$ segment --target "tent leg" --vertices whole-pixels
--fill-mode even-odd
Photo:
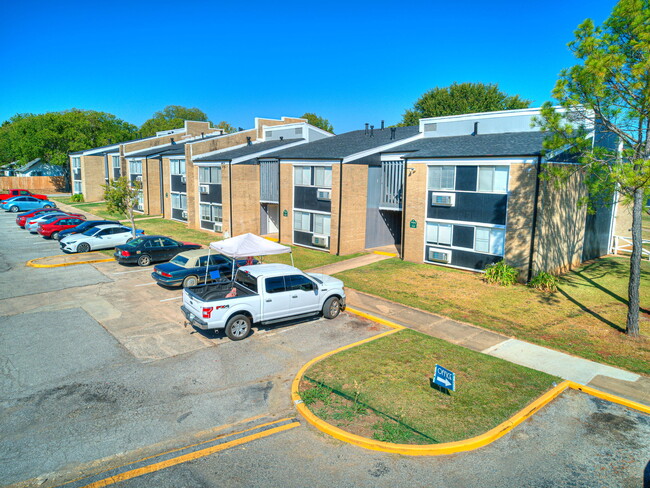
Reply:
[[[209,246],[209,253],[208,258],[206,262],[205,276],[204,281],[204,285],[207,286],[207,285],[208,279],[207,281],[208,274],[208,270],[210,259],[211,252],[211,248]]]
[[[291,265],[295,267],[294,265],[294,261],[292,252],[290,252],[291,264]]]

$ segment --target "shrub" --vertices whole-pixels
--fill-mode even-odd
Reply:
[[[485,270],[484,280],[489,283],[495,283],[504,286],[512,285],[517,283],[519,273],[518,269],[507,264],[503,261],[487,266]]]
[[[557,277],[549,273],[542,271],[537,274],[528,284],[529,287],[534,288],[540,291],[549,292],[557,292],[558,283],[559,281]]]
[[[73,202],[84,202],[84,198],[82,194],[73,194],[70,199]]]

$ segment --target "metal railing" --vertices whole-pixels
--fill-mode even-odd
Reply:
[[[379,207],[381,209],[402,210],[402,197],[404,173],[404,161],[382,161],[381,166],[381,195]]]

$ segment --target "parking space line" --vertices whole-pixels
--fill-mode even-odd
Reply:
[[[150,271],[150,270],[146,268],[144,269],[140,269],[128,271],[118,272],[114,272],[113,274],[117,275],[131,273],[137,272]]]
[[[147,283],[143,284],[135,285],[137,287],[148,286],[155,285],[158,283],[154,282],[152,283]]]
[[[160,300],[160,302],[163,302],[173,300],[182,299],[182,296],[178,296],[180,297],[174,297],[166,299]]]

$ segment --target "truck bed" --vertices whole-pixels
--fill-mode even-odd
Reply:
[[[253,296],[257,294],[238,284],[230,281],[226,281],[224,282],[217,282],[204,285],[200,285],[185,289],[188,293],[190,295],[202,301],[212,301],[220,299],[224,299],[234,286],[237,290],[237,295],[229,298],[236,298],[248,296]]]

